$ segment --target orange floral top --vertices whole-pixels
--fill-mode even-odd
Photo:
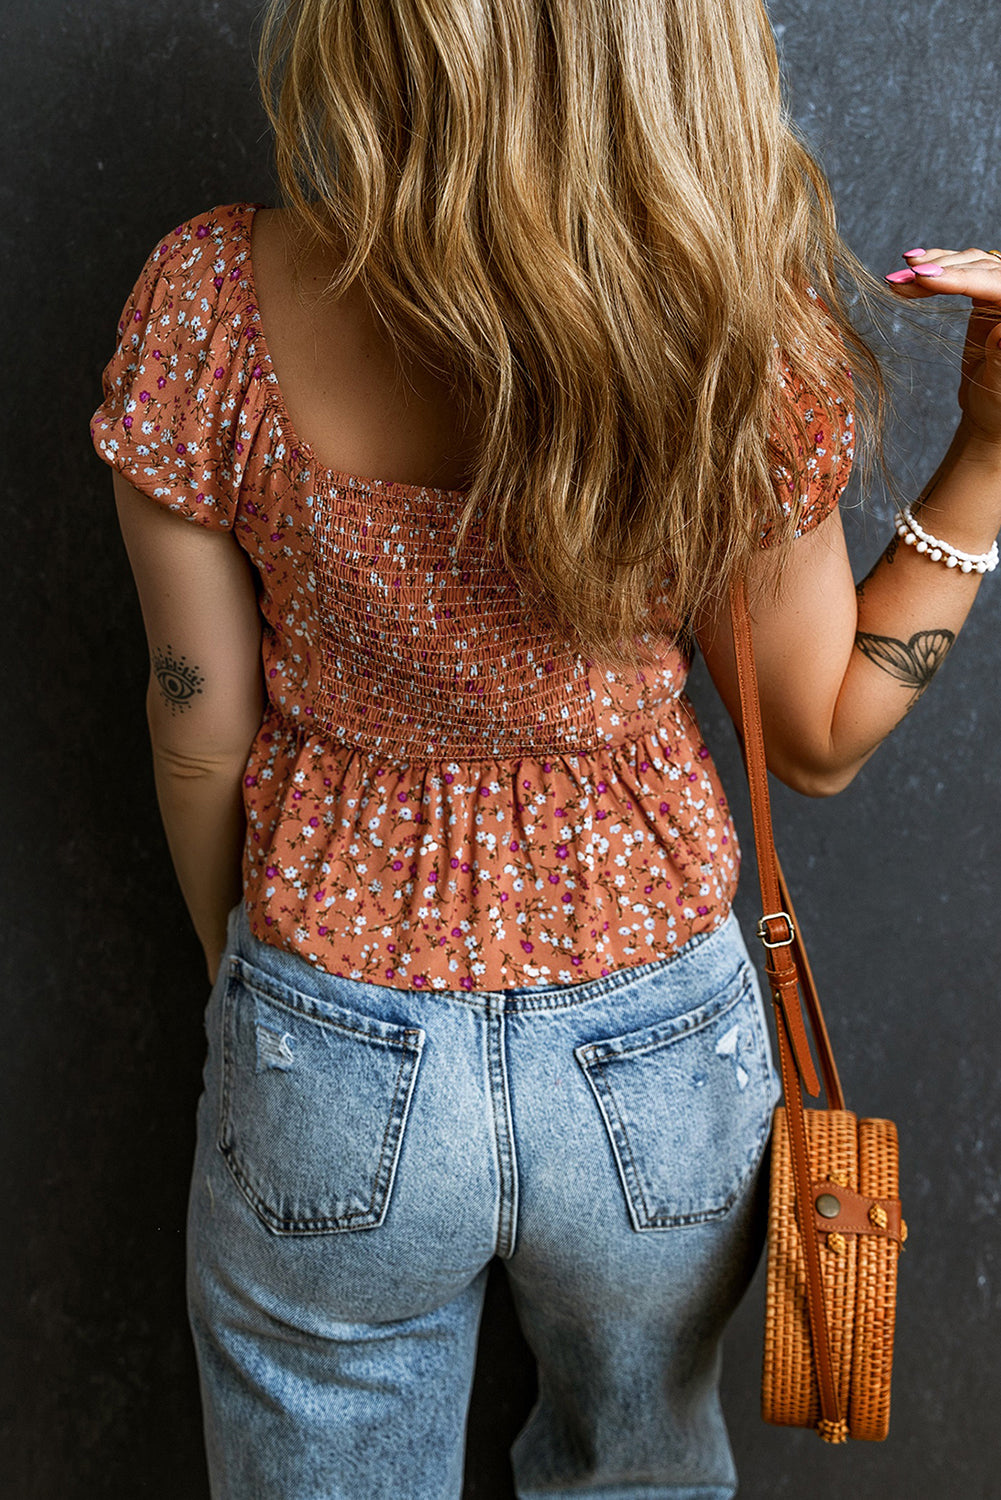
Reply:
[[[453,539],[465,494],[351,475],[323,468],[290,423],[258,318],[250,243],[255,204],[239,202],[211,209],[175,227],[153,248],[126,302],[90,434],[100,456],[151,498],[206,528],[231,529],[259,574],[267,706],[245,768],[244,892],[252,930],[262,940],[297,951],[327,972],[391,987],[480,990],[573,984],[657,959],[727,917],[738,877],[738,845],[723,789],[684,690],[691,659],[681,643],[666,649],[655,671],[621,676],[554,644],[526,611],[513,580],[486,550],[457,562]],[[852,467],[852,415],[845,410],[842,432],[812,431],[808,493],[785,502],[801,505],[801,532],[831,511]],[[790,391],[813,426],[808,393]]]

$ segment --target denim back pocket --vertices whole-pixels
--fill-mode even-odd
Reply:
[[[424,1039],[423,1030],[376,1020],[299,992],[234,955],[230,960],[222,1011],[222,1081],[218,1145],[238,1186],[264,1223],[274,1232],[288,1234],[326,1233],[375,1227],[383,1222],[388,1208]]]
[[[642,1029],[577,1046],[574,1052],[597,1100],[609,1138],[634,1228],[645,1231],[721,1218],[733,1206],[764,1152],[779,1091],[758,991],[749,966],[743,961],[728,985],[701,1006]]]

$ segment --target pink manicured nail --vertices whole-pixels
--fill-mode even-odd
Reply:
[[[922,248],[915,248],[902,252],[902,256],[905,258],[915,256],[923,256],[927,252]]]
[[[944,268],[938,264],[930,263],[930,264],[918,266],[913,268],[916,273],[922,275],[936,277],[943,274]]]
[[[885,276],[885,281],[895,284],[899,284],[911,281],[915,279],[915,271],[908,269],[896,271]]]

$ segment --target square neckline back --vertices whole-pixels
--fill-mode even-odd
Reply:
[[[352,474],[320,463],[311,444],[300,436],[290,418],[261,318],[253,256],[252,231],[258,210],[270,206],[256,201],[243,204],[246,211],[241,217],[246,236],[246,281],[257,329],[255,339],[261,363],[266,372],[266,385],[283,425],[285,436],[291,447],[299,450],[308,464],[312,477],[326,485],[354,490],[372,495],[382,494],[416,500],[429,495],[455,500],[467,500],[471,491],[445,489],[429,485],[416,485],[394,480]]]

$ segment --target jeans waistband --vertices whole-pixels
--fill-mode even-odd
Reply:
[[[523,987],[496,991],[474,991],[442,989],[409,990],[402,987],[384,987],[335,975],[313,963],[301,953],[262,941],[251,931],[248,910],[242,900],[231,910],[228,920],[228,948],[284,983],[311,993],[328,986],[365,984],[365,988],[392,988],[425,1000],[435,997],[485,1012],[511,1013],[561,1009],[586,1002],[629,985],[640,983],[669,970],[673,979],[681,980],[688,963],[711,961],[711,954],[706,945],[726,951],[735,941],[744,946],[739,927],[732,910],[718,926],[696,934],[678,949],[649,963],[619,968],[602,977],[579,984]]]

